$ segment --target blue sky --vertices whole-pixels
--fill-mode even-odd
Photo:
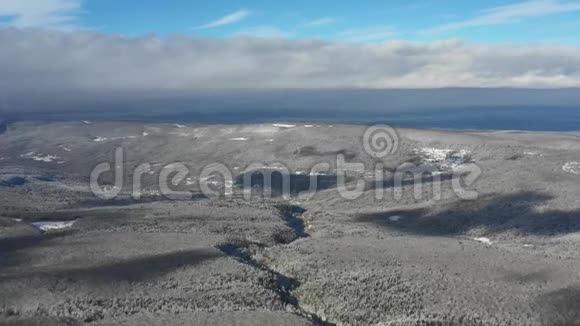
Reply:
[[[396,39],[421,42],[456,38],[485,43],[504,43],[508,42],[527,43],[578,44],[580,40],[580,0],[494,1],[441,1],[429,0],[409,2],[401,0],[333,1],[329,0],[309,1],[305,0],[279,1],[252,0],[208,1],[168,0],[0,0],[0,23],[6,26],[55,28],[60,29],[91,29],[99,32],[135,36],[154,33],[158,35],[183,34],[206,37],[224,38],[242,35],[264,37],[282,37],[294,39],[312,38],[336,41],[347,41],[373,43]]]

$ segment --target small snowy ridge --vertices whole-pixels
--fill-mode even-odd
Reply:
[[[54,155],[46,155],[39,153],[31,152],[27,152],[29,153],[23,154],[20,156],[21,158],[30,159],[37,161],[49,163],[60,159],[58,156]]]
[[[563,171],[574,174],[580,174],[580,162],[566,162],[562,168]]]
[[[62,229],[71,227],[76,221],[76,220],[72,221],[55,221],[39,222],[35,222],[31,223],[31,225],[43,231]]]
[[[483,237],[478,237],[480,238],[475,238],[472,240],[483,243],[487,245],[492,245],[493,243],[489,238]]]
[[[416,149],[415,153],[423,157],[426,162],[436,164],[443,168],[455,169],[466,163],[468,157],[470,153],[469,151],[463,149],[458,151],[450,149],[423,148],[422,148],[420,149]]]
[[[178,124],[174,124],[175,127],[180,128],[185,128],[185,125]]]
[[[83,120],[82,122],[85,124],[91,124],[92,122],[91,121]]]
[[[92,140],[95,142],[102,142],[107,141],[108,138],[99,136],[96,136],[95,138],[94,136]]]
[[[535,156],[544,156],[540,153],[535,151],[524,151],[523,153],[524,155]]]
[[[248,138],[242,137],[236,137],[232,138],[229,138],[229,140],[238,141],[244,141],[248,140]]]
[[[272,124],[272,126],[282,128],[292,128],[296,127],[296,125],[290,124],[285,124],[275,123],[277,124]]]
[[[304,125],[305,128],[311,128],[315,126],[312,125]]]
[[[133,136],[133,135],[131,136],[125,136],[111,137],[110,140],[115,140],[132,139],[137,138],[137,136]]]
[[[143,133],[142,131],[142,136],[144,137],[150,135],[149,133],[144,131]]]

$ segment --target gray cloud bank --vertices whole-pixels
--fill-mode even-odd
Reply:
[[[344,117],[347,122],[360,113],[371,119],[384,113],[417,109],[514,106],[580,107],[580,79],[580,47],[555,47],[504,45],[486,45],[455,41],[416,43],[398,41],[379,44],[365,44],[299,40],[245,38],[203,39],[185,37],[162,38],[150,37],[131,38],[92,32],[60,32],[32,29],[0,29],[0,116],[27,118],[29,113],[71,116],[72,111],[96,117],[141,118],[148,116],[177,116],[185,112],[212,114],[221,119],[226,115],[236,121],[268,114],[273,118],[283,117],[308,118]]]
[[[426,43],[395,41],[378,44],[363,44],[300,40],[236,38],[226,39],[204,39],[185,37],[162,38],[150,37],[133,38],[90,32],[60,32],[30,29],[0,29],[0,87],[6,91],[19,91],[33,89],[62,91],[73,90],[98,91],[150,90],[184,90],[250,88],[427,88],[450,87],[520,87],[545,88],[580,87],[580,47],[573,47],[477,44],[455,40]]]

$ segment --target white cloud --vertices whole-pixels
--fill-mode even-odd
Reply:
[[[291,33],[285,32],[278,28],[278,27],[266,25],[256,26],[244,29],[241,30],[235,33],[235,36],[246,36],[260,38],[287,38],[291,36]]]
[[[386,26],[373,26],[375,27],[357,28],[349,29],[341,32],[337,35],[338,39],[342,40],[358,42],[372,42],[383,41],[387,39],[392,38],[397,35],[397,34],[393,28]]]
[[[77,23],[77,18],[81,11],[82,0],[0,0],[0,16],[8,19],[7,25],[17,27],[39,27],[57,29],[71,29],[75,27]]]
[[[208,29],[227,25],[235,23],[240,21],[251,15],[251,11],[243,9],[227,15],[216,20],[203,25],[198,27],[198,29]]]
[[[315,27],[327,25],[332,24],[336,22],[336,19],[332,17],[323,17],[308,22],[302,25],[301,27]]]
[[[184,90],[250,88],[348,88],[352,87],[389,88],[476,87],[580,87],[580,47],[571,46],[565,47],[525,45],[503,45],[480,44],[454,40],[420,43],[397,41],[368,44],[299,40],[254,38],[206,39],[182,37],[166,38],[145,37],[133,38],[84,31],[65,33],[53,31],[8,29],[0,29],[0,42],[3,46],[0,52],[0,90],[28,92],[35,89],[65,91],[77,89],[95,91],[159,90],[166,89]]]
[[[486,9],[480,13],[480,15],[472,19],[455,22],[438,26],[428,30],[430,32],[443,32],[457,30],[472,27],[504,24],[516,22],[529,18],[533,18],[568,12],[580,11],[580,2],[576,1],[546,0],[534,0]]]

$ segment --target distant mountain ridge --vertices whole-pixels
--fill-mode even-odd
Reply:
[[[257,111],[273,112],[278,111],[316,111],[329,113],[345,111],[382,112],[387,113],[413,110],[451,108],[484,107],[535,106],[571,107],[580,108],[580,88],[552,89],[496,88],[442,88],[438,89],[298,89],[263,90],[250,89],[228,90],[195,90],[191,91],[161,90],[110,91],[92,92],[53,92],[38,90],[33,97],[27,92],[4,94],[3,113],[80,112],[113,112],[124,111],[139,112],[144,115],[150,112],[165,113],[187,111],[205,113]]]

